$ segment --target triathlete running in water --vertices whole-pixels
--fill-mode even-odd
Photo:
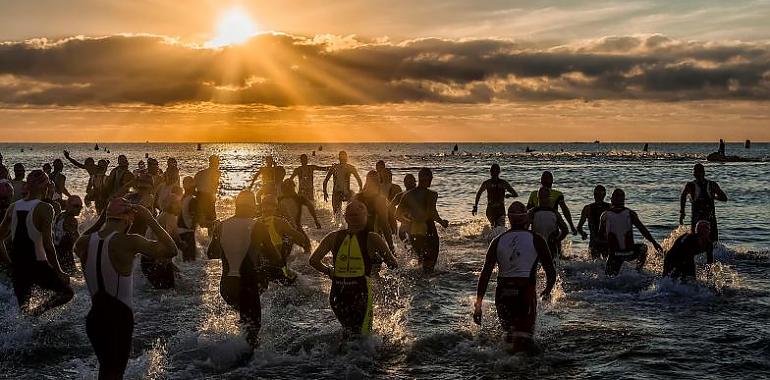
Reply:
[[[11,245],[9,256],[11,263],[11,277],[15,295],[21,311],[28,314],[36,315],[69,302],[75,294],[69,284],[69,277],[61,268],[57,259],[52,234],[55,212],[51,205],[42,201],[46,197],[49,190],[50,182],[46,174],[40,170],[33,170],[28,175],[25,186],[25,198],[15,202],[7,210],[0,227],[0,241],[10,237]],[[53,293],[37,309],[30,309],[29,303],[34,285]]]
[[[83,206],[82,200],[78,195],[73,195],[66,199],[64,211],[56,217],[53,229],[53,237],[58,260],[63,270],[71,276],[76,274],[76,268],[73,251],[75,243],[80,235],[78,229],[79,224],[77,218],[81,213]]]
[[[700,254],[705,252],[707,255],[707,264],[713,263],[713,258],[710,248],[714,246],[711,237],[710,225],[708,221],[703,220],[696,224],[695,232],[688,232],[676,239],[670,250],[666,253],[663,268],[663,276],[670,276],[675,279],[679,279],[684,282],[688,280],[695,280],[696,274],[695,257]]]
[[[373,315],[371,280],[373,262],[385,262],[389,268],[397,268],[397,263],[381,236],[367,231],[367,210],[364,204],[354,200],[347,205],[344,216],[347,223],[347,229],[333,232],[324,237],[310,258],[310,265],[317,270],[330,278],[332,282],[329,299],[332,310],[347,334],[358,335],[367,335],[371,332]],[[326,265],[321,260],[330,253],[332,254],[332,266]]]
[[[499,164],[493,164],[490,169],[490,179],[484,181],[477,192],[472,212],[475,217],[478,210],[478,204],[482,194],[487,191],[487,201],[486,216],[489,222],[492,227],[505,226],[505,198],[509,196],[514,197],[519,196],[512,186],[505,180],[499,178],[501,170]]]
[[[350,177],[353,176],[356,180],[360,191],[362,187],[362,182],[357,170],[355,167],[348,163],[348,154],[344,151],[340,151],[338,157],[340,162],[333,165],[328,171],[323,183],[324,202],[328,202],[328,198],[327,185],[331,177],[333,179],[332,205],[334,214],[337,215],[341,209],[342,203],[351,200],[352,194],[350,183]]]
[[[308,157],[305,153],[300,156],[300,166],[294,169],[289,179],[293,180],[296,176],[298,179],[298,194],[304,197],[309,201],[315,203],[314,174],[317,171],[326,171],[330,168],[316,165],[308,165]]]
[[[606,190],[604,186],[599,185],[593,190],[594,202],[583,207],[577,229],[583,240],[585,240],[590,236],[589,245],[589,252],[592,258],[607,258],[607,242],[599,233],[600,218],[603,213],[610,209],[611,205],[605,201],[606,195]],[[584,231],[582,226],[588,221],[590,235]]]
[[[436,208],[438,193],[428,188],[432,185],[433,175],[429,168],[421,168],[418,173],[418,183],[417,187],[405,193],[397,209],[397,216],[400,221],[409,225],[409,236],[412,249],[425,273],[431,273],[434,269],[438,258],[439,248],[439,238],[435,223],[437,222],[447,229],[449,222],[441,218]]]
[[[692,201],[691,214],[691,232],[694,232],[697,223],[702,220],[708,221],[710,226],[711,241],[716,243],[719,239],[717,219],[715,209],[715,201],[719,201],[726,202],[728,199],[725,193],[716,182],[705,179],[705,169],[703,165],[699,163],[694,166],[693,173],[695,180],[687,183],[682,192],[680,198],[680,214],[679,221],[680,225],[684,223],[685,215],[685,208],[688,198]],[[713,255],[713,246],[709,251],[709,255]]]
[[[389,204],[387,199],[380,192],[380,179],[377,171],[371,171],[367,174],[365,183],[362,191],[356,194],[352,199],[362,202],[366,206],[368,214],[367,217],[367,231],[380,234],[386,241],[391,251],[395,251],[389,218]]]
[[[219,185],[221,173],[219,168],[220,160],[218,156],[213,155],[209,157],[209,167],[200,171],[195,174],[194,179],[196,186],[196,222],[203,228],[209,228],[216,219],[216,211],[215,207],[217,195],[219,190]]]
[[[634,243],[633,228],[637,228],[644,238],[650,242],[658,252],[663,252],[662,248],[652,236],[635,212],[625,207],[625,194],[623,190],[615,189],[611,197],[611,208],[600,216],[600,235],[605,237],[608,243],[608,257],[606,267],[606,275],[613,276],[619,274],[623,262],[637,260],[637,270],[641,271],[647,259],[647,245]]]
[[[577,231],[573,224],[570,211],[565,202],[563,194],[559,191],[553,189],[553,184],[554,180],[553,175],[550,171],[544,171],[540,178],[541,186],[550,190],[549,200],[554,209],[560,208],[566,221],[570,228],[573,235],[577,235]],[[539,198],[538,191],[531,192],[526,208],[531,209],[537,207],[539,203]]]
[[[306,254],[310,255],[310,240],[302,229],[296,229],[289,221],[278,215],[278,203],[276,199],[273,195],[267,195],[260,204],[262,217],[258,218],[260,222],[267,226],[270,239],[276,251],[280,253],[282,260],[280,268],[275,268],[267,272],[268,279],[284,285],[291,285],[295,283],[297,277],[296,273],[290,270],[288,266],[289,257],[295,244],[303,248]]]
[[[279,209],[282,216],[292,223],[296,229],[301,230],[302,228],[302,221],[303,207],[307,208],[315,223],[316,228],[320,229],[321,225],[317,216],[314,204],[304,196],[298,194],[295,190],[295,185],[292,179],[287,179],[283,181],[281,194],[278,198]]]
[[[92,305],[86,318],[86,331],[99,363],[99,379],[122,379],[131,351],[134,320],[132,300],[133,296],[133,271],[136,254],[146,255],[154,259],[169,259],[177,253],[174,243],[145,207],[132,204],[123,198],[112,199],[106,209],[106,218],[86,232],[76,243],[75,250],[81,262]],[[148,240],[144,236],[126,233],[134,221],[140,221],[149,228],[158,239],[157,241]]]
[[[550,189],[543,187],[538,191],[539,199],[539,205],[529,211],[532,221],[532,231],[546,241],[550,250],[551,255],[554,259],[558,258],[562,258],[562,242],[569,233],[568,227],[561,216],[550,203]]]
[[[529,351],[533,344],[533,337],[537,314],[537,273],[540,264],[546,273],[546,286],[540,296],[545,299],[549,299],[556,280],[556,272],[553,261],[545,241],[535,233],[528,231],[529,219],[526,207],[521,202],[515,202],[508,208],[508,216],[511,227],[508,231],[497,237],[490,244],[478,282],[473,316],[475,323],[482,325],[482,304],[494,267],[498,266],[497,285],[495,296],[495,304],[499,321],[506,334],[505,341],[513,344],[514,351]]]

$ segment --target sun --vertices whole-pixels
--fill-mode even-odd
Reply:
[[[259,32],[257,26],[246,11],[239,7],[233,7],[221,14],[217,22],[216,33],[213,39],[209,40],[206,44],[207,47],[221,47],[229,45],[240,44],[245,42],[250,38]]]

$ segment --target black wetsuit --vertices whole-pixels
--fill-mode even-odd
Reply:
[[[194,196],[185,196],[182,201],[182,209],[178,217],[178,222],[177,224],[180,238],[183,243],[181,247],[182,255],[184,261],[195,261],[197,254],[197,250],[195,238],[195,219],[194,210],[196,210],[196,200]],[[185,202],[190,197],[187,207],[185,207]],[[191,220],[186,220],[186,214],[188,214]]]
[[[589,237],[589,251],[592,258],[600,258],[598,257],[606,258],[608,254],[608,249],[606,240],[601,237],[599,232],[601,215],[606,211],[610,209],[611,205],[606,202],[603,201],[599,202],[595,202],[587,206],[589,207],[587,220],[590,234]]]
[[[712,186],[714,186],[714,182],[705,179],[704,182],[696,181],[691,182],[693,185],[693,189],[694,193],[692,197],[691,222],[692,231],[695,232],[695,227],[698,221],[704,220],[710,222],[711,238],[713,242],[719,241],[718,230],[714,199],[712,195]]]
[[[22,311],[27,312],[32,293],[33,285],[56,293],[41,307],[43,311],[66,303],[73,298],[74,293],[67,279],[59,276],[53,268],[47,261],[39,260],[36,256],[36,250],[35,243],[30,237],[26,222],[29,214],[34,211],[34,207],[29,211],[15,210],[17,221],[9,254],[11,262],[11,277],[15,295],[19,306]]]
[[[228,276],[230,265],[225,254],[222,254],[222,276],[220,282],[220,295],[227,304],[239,312],[241,324],[245,326],[247,342],[255,348],[258,344],[258,334],[261,328],[261,306],[260,299],[261,291],[268,286],[263,270],[259,269],[268,266],[274,266],[274,263],[268,263],[265,259],[255,265],[250,258],[248,254],[244,257],[239,269],[239,277]],[[263,223],[255,222],[252,232],[249,250],[255,250],[260,258],[265,258],[267,250],[274,250],[267,228]],[[274,256],[278,254],[273,252]]]
[[[71,275],[76,274],[76,268],[73,249],[78,236],[78,223],[75,217],[70,213],[65,211],[57,217],[54,229],[54,235],[56,255],[62,270]]]
[[[506,191],[510,185],[504,180],[497,178],[485,180],[487,196],[487,200],[486,215],[491,225],[495,227],[500,226],[505,226],[505,216],[506,212],[505,207],[505,195]]]
[[[339,231],[335,238],[335,243],[332,251],[334,267],[330,292],[330,307],[345,330],[354,334],[366,334],[370,332],[372,323],[372,301],[371,286],[369,278],[371,274],[373,264],[368,249],[368,231],[362,231],[354,235],[350,235],[345,231]],[[355,252],[355,245],[353,241],[357,242],[358,252]]]
[[[92,306],[86,318],[86,329],[87,335],[93,347],[99,363],[99,378],[111,379],[116,378],[122,378],[125,371],[131,350],[134,325],[134,315],[130,307],[120,300],[106,291],[102,269],[104,239],[99,239],[96,261],[97,291],[92,297]]]
[[[673,278],[678,278],[683,280],[696,277],[695,256],[707,250],[700,247],[699,239],[696,234],[686,233],[677,239],[665,256],[663,270],[663,275],[666,276],[670,275]]]

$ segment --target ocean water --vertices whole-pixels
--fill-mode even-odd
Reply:
[[[200,152],[191,144],[108,144],[111,153],[94,151],[91,144],[0,144],[6,166],[22,161],[29,168],[51,161],[67,148],[75,158],[108,158],[114,163],[118,154],[127,154],[133,166],[148,153],[163,162],[169,156],[177,157],[183,176],[204,168],[208,154],[222,156],[223,184],[218,205],[219,216],[226,217],[232,212],[232,199],[261,164],[264,154],[273,154],[289,171],[298,164],[298,155],[317,150],[310,163],[333,164],[339,149],[347,150],[362,176],[381,158],[393,169],[395,182],[425,166],[434,169],[434,189],[440,193],[438,210],[452,225],[440,231],[442,243],[437,273],[425,277],[402,247],[398,246],[399,270],[384,270],[375,282],[375,319],[373,336],[357,341],[341,341],[341,330],[328,305],[329,281],[315,272],[298,250],[291,265],[301,276],[297,287],[272,287],[262,295],[263,313],[262,344],[252,357],[238,328],[237,316],[218,296],[219,260],[180,263],[181,272],[176,291],[153,291],[140,274],[136,274],[134,346],[126,378],[170,379],[309,378],[597,378],[657,379],[662,378],[767,378],[770,373],[770,215],[766,205],[770,202],[770,144],[755,143],[749,151],[740,144],[727,144],[728,154],[756,158],[758,162],[706,164],[707,177],[720,183],[730,200],[717,205],[722,242],[715,252],[719,263],[707,268],[700,257],[698,283],[683,285],[659,278],[663,259],[653,254],[642,274],[626,266],[617,278],[604,277],[603,263],[589,259],[585,243],[577,237],[568,238],[564,247],[570,259],[559,262],[559,279],[552,301],[540,303],[536,338],[543,352],[530,356],[509,354],[502,343],[493,305],[494,275],[485,301],[483,326],[472,324],[471,311],[476,282],[488,243],[499,231],[489,231],[484,217],[470,214],[476,189],[487,176],[489,164],[498,163],[524,203],[529,192],[537,189],[541,171],[551,169],[577,224],[581,208],[592,200],[592,189],[597,183],[626,190],[628,207],[637,211],[656,239],[666,247],[685,229],[678,227],[678,197],[685,182],[691,179],[692,165],[716,149],[716,144],[650,144],[648,153],[641,152],[641,144],[462,144],[453,156],[451,144],[350,144],[346,145],[272,144],[205,144]],[[91,304],[82,278],[72,279],[77,294],[71,303],[35,318],[20,315],[6,275],[0,273],[0,378],[28,379],[51,378],[67,379],[96,378],[97,362],[85,333],[85,316]],[[340,224],[319,196],[323,174],[315,174],[323,229],[305,227],[314,244]],[[69,191],[82,194],[87,179],[84,172],[65,164]],[[93,218],[93,210],[86,210],[81,219],[85,227]],[[208,238],[199,232],[201,254]],[[527,145],[537,152],[523,153]]]

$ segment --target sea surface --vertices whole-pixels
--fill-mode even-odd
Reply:
[[[433,188],[439,192],[438,210],[451,224],[440,232],[442,243],[436,274],[424,276],[403,246],[398,246],[399,270],[383,270],[375,281],[374,333],[371,337],[345,342],[328,302],[329,281],[309,267],[306,256],[296,250],[291,267],[300,274],[299,284],[291,288],[272,286],[263,295],[261,345],[252,356],[238,328],[237,315],[219,297],[220,261],[203,259],[208,237],[199,231],[199,261],[178,264],[181,269],[177,290],[153,290],[137,272],[134,297],[136,325],[127,378],[154,379],[326,378],[330,379],[411,378],[456,379],[474,378],[603,379],[757,379],[770,377],[770,177],[770,144],[727,144],[727,154],[755,158],[758,162],[706,163],[704,157],[716,149],[716,144],[649,144],[649,152],[642,152],[642,144],[460,144],[454,155],[451,144],[204,144],[199,152],[194,144],[107,144],[95,152],[92,144],[0,144],[5,166],[20,162],[33,169],[60,156],[65,148],[76,158],[108,158],[114,166],[118,154],[128,155],[132,168],[147,154],[162,161],[175,156],[183,176],[205,167],[208,155],[221,155],[223,175],[218,212],[223,219],[232,213],[232,197],[245,185],[269,153],[290,172],[298,163],[298,155],[308,153],[312,164],[332,165],[339,150],[346,149],[362,177],[382,158],[394,172],[394,182],[401,184],[403,176],[429,166],[434,172]],[[485,196],[481,200],[479,217],[470,215],[475,193],[495,162],[526,204],[528,193],[538,189],[540,172],[551,169],[577,224],[582,206],[592,201],[592,188],[598,184],[626,190],[627,206],[637,211],[656,239],[667,248],[686,229],[678,226],[679,195],[696,162],[704,162],[708,178],[718,182],[730,200],[717,206],[722,241],[715,252],[718,262],[708,267],[698,258],[698,282],[682,286],[660,277],[662,258],[654,254],[641,274],[627,266],[615,279],[604,276],[603,263],[588,258],[585,242],[572,235],[564,243],[569,259],[558,262],[559,279],[551,302],[540,302],[536,337],[542,352],[532,355],[511,355],[502,343],[494,308],[494,276],[485,300],[483,326],[473,324],[471,314],[476,282],[489,241],[501,231],[490,230],[483,215]],[[40,317],[21,316],[6,274],[0,269],[0,379],[95,379],[98,364],[84,330],[90,300],[82,276],[71,281],[77,293],[73,301]],[[305,225],[315,247],[323,236],[341,225],[319,193],[324,173],[315,174],[322,229]],[[84,193],[87,175],[64,161],[68,187],[72,193]],[[94,210],[86,209],[81,218],[83,229],[94,219]]]

